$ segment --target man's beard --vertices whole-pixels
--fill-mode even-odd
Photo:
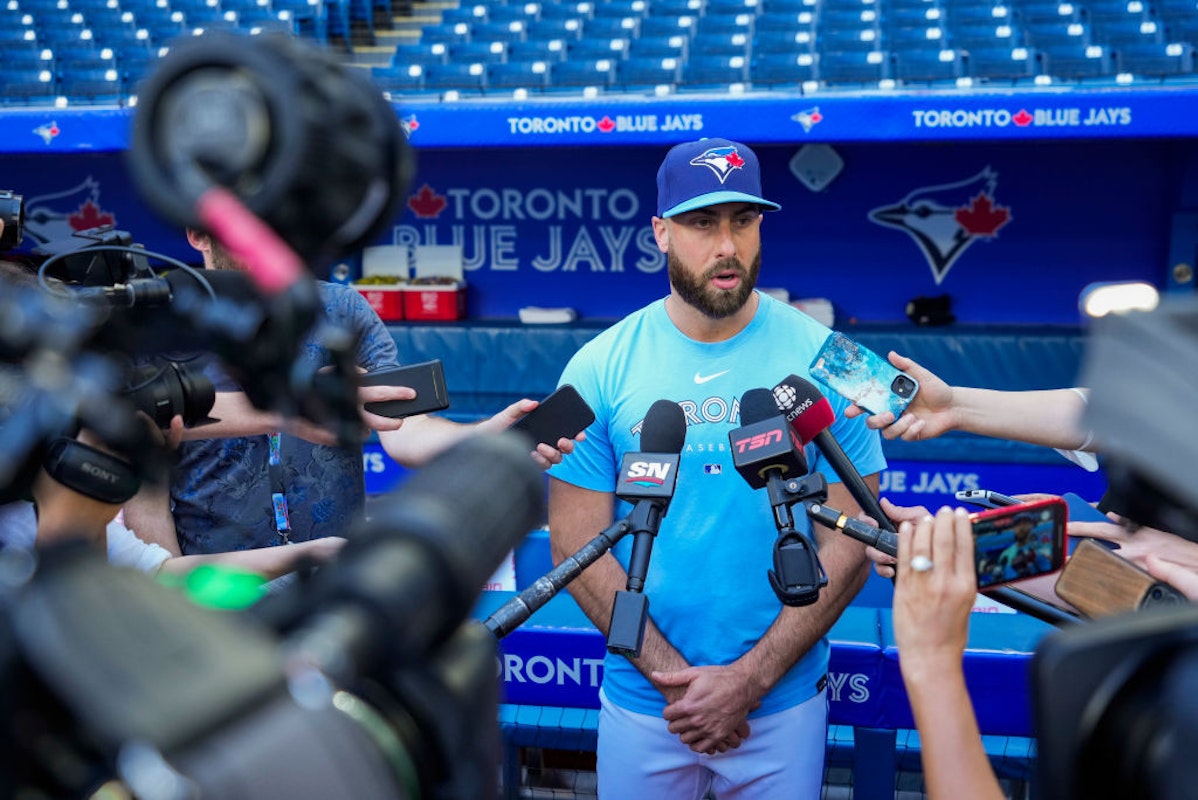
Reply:
[[[761,254],[760,247],[747,271],[737,258],[724,259],[699,276],[693,276],[672,251],[667,254],[668,274],[672,287],[686,303],[712,319],[722,319],[733,315],[743,308],[752,294],[760,272]],[[734,289],[722,290],[709,286],[716,275],[734,270],[742,278]]]
[[[229,252],[213,238],[210,238],[210,261],[212,269],[221,270],[239,270],[244,269],[233,258]]]

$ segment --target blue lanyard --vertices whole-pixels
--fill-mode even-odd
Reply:
[[[277,432],[268,435],[269,449],[268,465],[272,486],[272,493],[271,498],[276,531],[285,544],[289,543],[290,525],[283,476],[283,467],[281,455],[281,434]]]

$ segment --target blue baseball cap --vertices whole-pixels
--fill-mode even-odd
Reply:
[[[685,212],[721,203],[738,202],[754,203],[766,210],[780,210],[780,205],[762,198],[760,170],[757,156],[748,146],[722,138],[711,138],[677,145],[668,152],[659,169],[657,177],[658,194],[657,217],[666,218]]]

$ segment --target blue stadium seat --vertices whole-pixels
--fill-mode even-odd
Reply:
[[[1050,22],[1065,23],[1081,21],[1081,8],[1079,3],[1062,0],[1020,0],[1013,5],[1019,21],[1023,23],[1046,23]]]
[[[622,59],[628,54],[629,40],[625,38],[595,38],[588,36],[579,40],[567,42],[567,59],[587,59],[594,60],[607,58],[617,60]]]
[[[546,90],[557,90],[562,89],[573,91],[588,87],[604,89],[611,85],[616,62],[614,59],[599,59],[597,60],[567,60],[550,66],[550,79]]]
[[[614,82],[617,87],[626,91],[652,91],[658,86],[673,86],[678,82],[681,64],[679,60],[672,58],[629,58],[618,65]]]
[[[386,92],[402,94],[404,93],[421,92],[425,89],[424,76],[424,67],[420,65],[391,65],[380,67],[371,67],[371,76],[373,80],[380,89]]]
[[[469,39],[470,31],[470,24],[462,22],[463,23],[435,23],[426,25],[421,28],[420,41],[424,43],[443,43],[448,44]],[[335,26],[330,25],[330,30]]]
[[[809,53],[777,52],[763,53],[755,52],[750,63],[750,79],[753,87],[770,89],[774,88],[797,89],[804,83],[817,80],[818,55]]]
[[[744,57],[748,55],[752,39],[751,33],[746,31],[732,31],[723,33],[699,31],[691,41],[690,50],[692,57]]]
[[[1021,47],[996,47],[994,48],[972,48],[965,54],[965,75],[977,81],[1007,83],[1032,78],[1040,74],[1040,56],[1033,48]]]
[[[1114,46],[1126,44],[1152,44],[1165,42],[1165,25],[1160,21],[1146,16],[1140,19],[1108,20],[1096,20],[1091,23],[1094,41]]]
[[[600,0],[594,4],[591,16],[595,18],[621,18],[628,17],[639,18],[647,15],[650,4],[649,0]]]
[[[765,14],[785,14],[796,15],[802,12],[814,13],[818,5],[818,0],[759,0],[758,16]]]
[[[547,86],[550,66],[547,61],[510,61],[505,63],[487,64],[486,86],[489,93],[499,90],[508,91],[519,89],[525,89],[531,92],[539,92]]]
[[[722,12],[717,13],[709,11],[704,15],[697,18],[694,28],[695,35],[702,34],[714,35],[719,34],[741,34],[751,37],[756,16],[749,11],[742,10],[734,13]]]
[[[1158,77],[1178,75],[1192,75],[1195,71],[1195,47],[1188,43],[1164,43],[1127,45],[1121,46],[1115,52],[1117,72],[1135,76],[1148,77]]]
[[[67,69],[58,73],[58,92],[71,104],[115,104],[120,102],[123,96],[122,85],[119,73],[115,68],[109,69]]]
[[[532,23],[521,20],[507,20],[509,21],[493,22],[487,21],[475,22],[470,25],[470,40],[514,42],[525,39],[527,28]]]
[[[413,64],[424,65],[447,62],[450,44],[445,42],[431,42],[419,41],[417,42],[403,43],[396,46],[390,61],[391,65],[398,68],[402,68]]]
[[[9,106],[54,106],[58,96],[56,84],[46,71],[36,71],[28,75],[6,72],[0,73],[0,79],[5,89],[0,95],[0,103]]]
[[[731,86],[745,84],[748,79],[748,60],[745,55],[735,55],[731,56],[707,53],[696,49],[696,54],[692,55],[683,66],[680,81],[681,86],[689,90],[719,90],[728,91]]]
[[[692,35],[698,18],[690,15],[668,15],[658,16],[652,15],[644,18],[640,24],[640,35],[650,36]]]
[[[462,63],[466,64],[485,63],[495,63],[504,61],[507,57],[508,44],[503,41],[487,41],[474,38],[468,42],[457,42],[446,45],[448,52],[448,57],[440,62],[427,62],[431,65],[439,63]]]
[[[465,23],[471,24],[477,21],[485,21],[488,17],[488,6],[480,3],[466,4],[443,9],[441,13],[441,24]]]
[[[596,17],[592,19],[583,21],[583,38],[592,38],[605,39],[622,38],[631,39],[637,37],[640,29],[641,17],[630,15],[624,16]]]
[[[815,31],[814,16],[809,12],[768,11],[760,13],[754,25],[755,36],[766,32],[773,32],[797,34],[802,31],[813,37]]]
[[[740,14],[746,13],[756,15],[761,4],[759,0],[706,0],[705,16],[714,16]]]
[[[492,3],[488,8],[488,22],[498,23],[519,21],[525,24],[539,17],[539,6],[535,3],[530,4],[522,3],[515,3],[511,5]]]
[[[831,30],[821,30],[816,33],[815,39],[818,49],[822,52],[867,52],[877,50],[881,37],[880,32],[875,27],[857,27]]]
[[[940,83],[953,83],[964,74],[963,59],[960,52],[951,48],[940,49],[923,48],[892,51],[894,78],[905,84]]]
[[[975,24],[950,25],[947,29],[949,43],[956,47],[967,49],[979,48],[1004,47],[1008,48],[1026,45],[1023,27],[999,23]]]
[[[891,78],[891,67],[889,55],[882,51],[829,51],[821,50],[818,73],[820,82],[829,85],[875,85],[885,79]]]
[[[949,43],[945,31],[941,28],[932,25],[931,27],[901,28],[889,29],[885,32],[884,39],[885,45],[892,50],[908,50],[923,49],[934,51],[945,48]]]
[[[1090,43],[1091,32],[1088,25],[1082,22],[1032,21],[1023,24],[1027,40],[1030,45],[1039,48],[1061,45],[1084,45]]]
[[[758,30],[754,33],[752,56],[767,53],[777,53],[790,54],[803,52],[808,53],[815,51],[814,36],[806,31]]]
[[[442,91],[453,90],[463,93],[477,93],[481,94],[484,87],[486,71],[484,64],[459,63],[429,64],[424,70],[424,88]]]
[[[922,3],[912,6],[884,6],[880,14],[879,25],[885,29],[938,27],[943,20],[943,13],[937,5],[929,3]]]
[[[508,60],[512,62],[528,62],[539,61],[554,62],[561,61],[566,58],[568,41],[560,39],[543,40],[530,38],[522,42],[508,43]]]
[[[649,16],[698,16],[705,12],[705,0],[650,0],[648,11]]]
[[[678,34],[671,36],[658,37],[646,36],[640,36],[630,42],[628,57],[675,58],[682,59],[686,57],[690,40],[684,34]]]
[[[526,27],[525,36],[528,41],[568,40],[580,38],[583,29],[584,21],[580,19],[570,18],[544,18],[528,22]]]
[[[596,4],[589,2],[542,2],[540,10],[539,19],[571,19],[586,20],[591,18],[596,12]],[[599,5],[608,7],[609,3],[601,3]],[[643,4],[644,0],[640,0]]]
[[[968,25],[995,25],[1012,24],[1009,11],[1006,6],[980,2],[964,2],[945,7],[945,23],[950,29],[955,26]]]
[[[1101,45],[1078,45],[1054,45],[1043,49],[1044,63],[1044,71],[1055,79],[1073,80],[1102,77],[1114,74],[1114,61],[1109,49]]]

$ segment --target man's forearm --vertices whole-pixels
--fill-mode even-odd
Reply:
[[[821,592],[818,602],[804,607],[783,607],[773,624],[751,649],[734,664],[745,678],[755,683],[760,696],[767,694],[781,679],[831,628],[864,584],[869,574],[869,561],[866,557],[863,545],[842,534],[824,530],[818,556],[828,576],[828,584]]]

